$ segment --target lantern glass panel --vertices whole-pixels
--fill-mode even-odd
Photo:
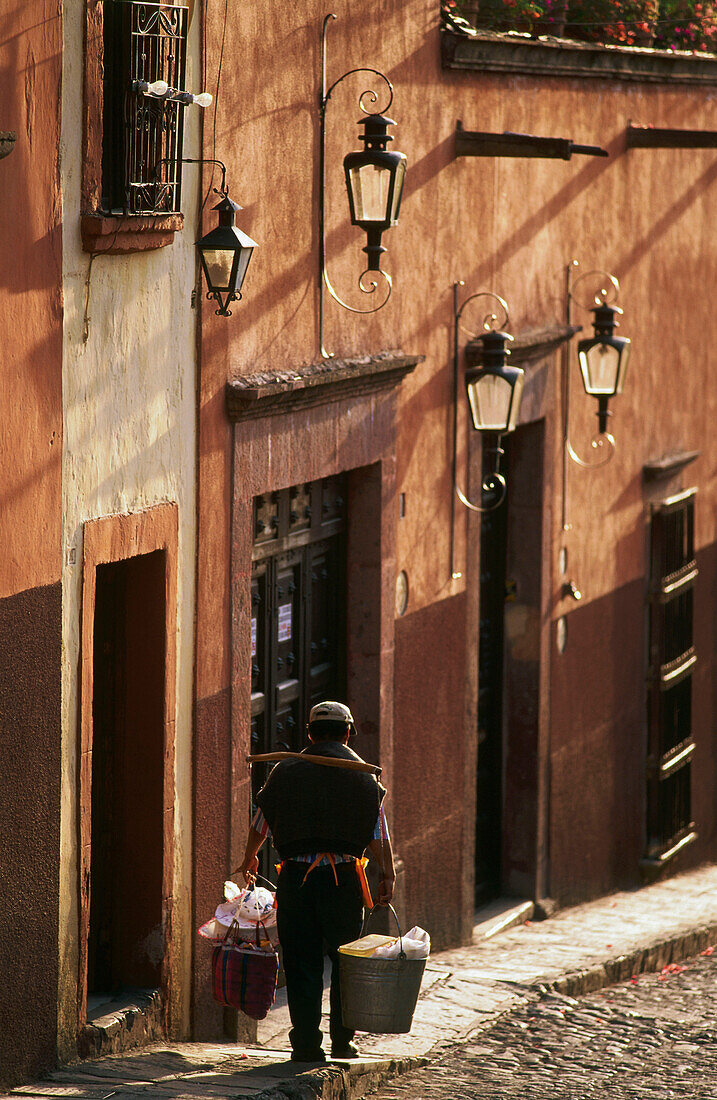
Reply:
[[[514,431],[517,424],[517,420],[521,402],[522,394],[525,378],[525,373],[521,370],[514,383],[512,401],[507,429],[508,433]]]
[[[579,359],[586,393],[593,396],[611,396],[618,391],[620,359],[620,349],[611,343],[596,343],[579,351]]]
[[[398,218],[398,212],[400,204],[405,176],[407,160],[404,157],[398,164],[396,169],[392,205],[390,216],[391,224],[397,224]]]
[[[478,430],[494,431],[500,433],[510,430],[511,404],[513,397],[513,386],[506,378],[497,374],[487,373],[470,382],[467,388],[468,396],[474,427]]]
[[[387,219],[387,208],[390,194],[392,173],[390,168],[367,164],[351,168],[348,173],[354,201],[355,218],[357,222],[370,222],[385,223]]]
[[[208,284],[215,290],[228,291],[231,286],[231,281],[236,252],[232,249],[204,249],[202,252]],[[244,273],[245,273],[250,251],[244,264]]]
[[[253,252],[253,248],[243,247],[239,255],[235,285],[235,289],[237,292],[241,290],[249,263]]]
[[[631,345],[629,339],[623,338],[618,339],[625,339],[622,347],[618,381],[616,393],[622,393],[630,355],[630,349]]]

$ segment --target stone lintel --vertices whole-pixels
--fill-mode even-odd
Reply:
[[[664,456],[658,459],[648,461],[643,467],[643,476],[646,482],[663,481],[672,477],[694,461],[700,456],[701,451],[683,451]]]
[[[423,360],[423,356],[411,356],[396,352],[385,352],[355,359],[333,359],[292,370],[264,372],[230,380],[226,387],[226,403],[229,419],[236,421],[287,412],[393,388]]]
[[[546,328],[531,330],[516,335],[510,346],[510,365],[523,365],[538,361],[546,357],[563,344],[567,342],[577,333],[581,331],[581,326],[565,325],[555,325]],[[470,341],[466,346],[466,362],[471,366],[481,366],[481,345],[479,339]]]

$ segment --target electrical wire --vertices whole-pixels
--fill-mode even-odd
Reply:
[[[222,32],[216,84],[214,96],[214,109],[212,127],[212,159],[216,159],[216,128],[219,99],[219,92],[221,80],[228,18],[228,0],[225,0]],[[207,50],[207,42],[206,27],[208,2],[204,7],[205,22],[204,27],[204,82],[202,86],[206,87]],[[215,170],[213,166],[208,187],[200,209],[200,219],[213,188],[214,172]]]

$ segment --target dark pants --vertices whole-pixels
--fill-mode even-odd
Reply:
[[[336,865],[338,886],[330,866],[313,869],[302,886],[309,865],[287,860],[282,867],[277,890],[277,929],[282,948],[289,1010],[293,1027],[290,1033],[292,1049],[302,1053],[313,1052],[321,1047],[322,1035],[320,1028],[323,984],[323,951],[325,942],[332,965],[330,997],[330,1036],[333,1047],[342,1049],[352,1040],[354,1032],[343,1026],[341,1013],[338,947],[359,937],[362,929],[363,899],[354,863]]]

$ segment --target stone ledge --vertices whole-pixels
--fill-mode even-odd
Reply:
[[[441,35],[442,66],[447,70],[520,74],[543,77],[595,78],[648,83],[717,86],[717,56],[613,46],[605,46],[549,37],[532,38],[527,34],[478,32],[473,38],[442,30]]]
[[[120,1053],[140,1047],[153,1040],[161,1039],[164,1033],[163,1006],[159,990],[134,990],[121,994],[96,1007],[92,1012],[88,1012],[88,1019],[78,1038],[78,1051],[81,1058],[93,1058]]]
[[[17,137],[16,133],[12,131],[0,131],[0,159],[1,159],[9,155],[12,151],[15,145]]]
[[[348,360],[334,359],[293,370],[259,373],[231,380],[226,385],[226,403],[228,416],[233,421],[268,416],[393,388],[423,360],[423,356],[411,356],[398,352],[384,352],[377,355]]]
[[[82,214],[81,221],[82,250],[90,253],[123,254],[159,249],[172,243],[176,232],[181,231],[184,225],[184,214],[110,216],[98,213]]]

